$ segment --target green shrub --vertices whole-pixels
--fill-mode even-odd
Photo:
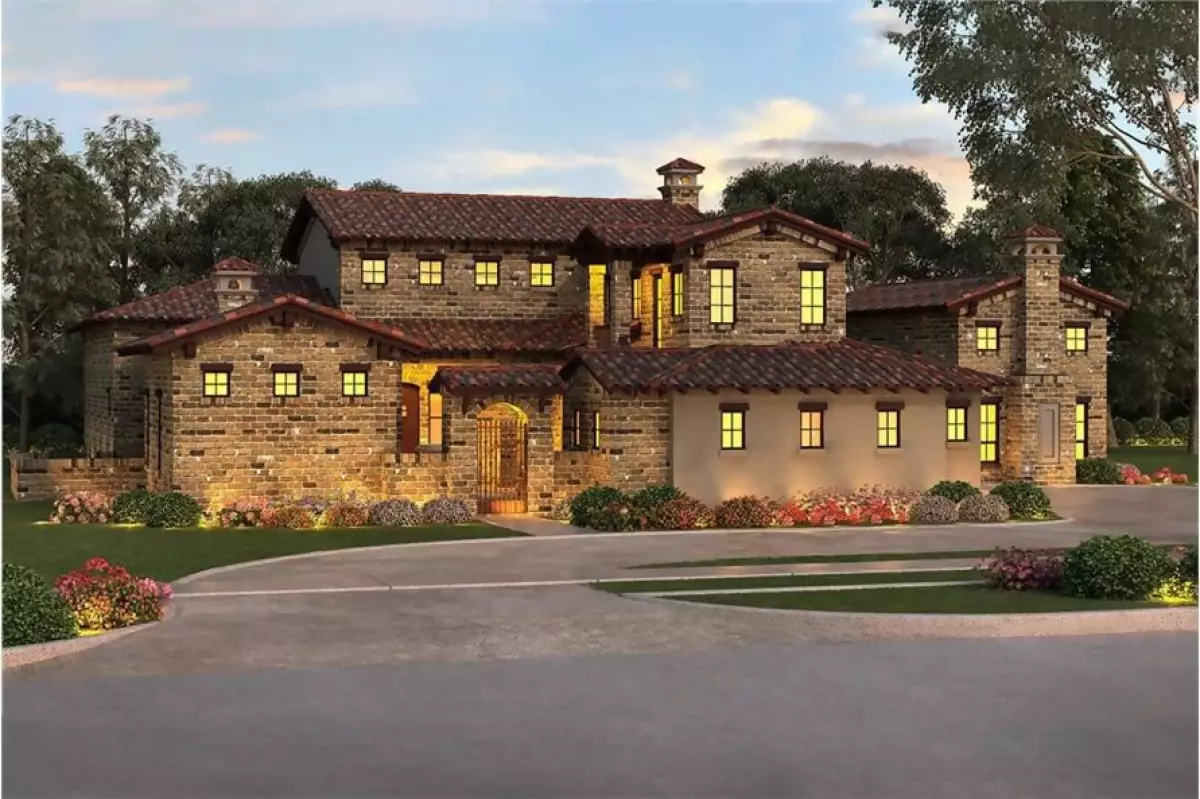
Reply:
[[[632,494],[629,499],[633,505],[639,508],[647,515],[653,515],[662,505],[671,500],[681,497],[684,493],[671,484],[647,486]]]
[[[1125,419],[1118,417],[1114,417],[1113,422],[1113,426],[1117,439],[1118,444],[1124,446],[1130,445],[1137,436],[1136,429],[1133,423]]]
[[[1011,516],[1008,506],[1001,497],[991,494],[978,494],[967,497],[958,504],[958,521],[966,523],[1001,523],[1009,520]]]
[[[1186,442],[1189,435],[1191,422],[1189,417],[1178,417],[1172,420],[1169,425],[1174,437]]]
[[[1025,520],[1048,519],[1053,514],[1050,501],[1044,490],[1035,484],[1023,481],[1010,481],[995,486],[990,493],[1001,498],[1008,507],[1013,518]]]
[[[2,641],[4,647],[17,646],[69,639],[77,635],[76,623],[71,609],[63,598],[41,575],[29,568],[4,562],[2,569],[2,610],[3,618]]]
[[[75,430],[70,426],[59,423],[50,423],[38,427],[30,433],[28,448],[29,453],[38,457],[51,458],[61,458],[77,456],[82,454],[79,437]]]
[[[714,526],[714,515],[712,510],[700,500],[684,495],[663,504],[649,519],[649,527],[658,530],[681,530],[708,529]]]
[[[1196,544],[1180,548],[1178,560],[1176,562],[1177,572],[1180,579],[1197,583],[1200,579],[1200,569],[1198,569],[1197,548]]]
[[[909,513],[909,523],[914,525],[931,524],[954,524],[958,519],[957,505],[954,500],[942,495],[927,493],[919,498],[912,506]]]
[[[618,489],[610,486],[595,485],[587,488],[572,498],[570,507],[571,513],[570,521],[573,526],[580,527],[594,527],[591,517],[612,503],[626,500],[625,494]]]
[[[1172,444],[1174,437],[1170,425],[1160,418],[1144,417],[1135,423],[1138,444],[1152,446],[1160,446]]]
[[[1088,539],[1066,553],[1063,584],[1068,594],[1086,598],[1132,600],[1145,600],[1169,578],[1177,574],[1176,566],[1167,552],[1143,539],[1127,535],[1113,537],[1101,535]]]
[[[771,501],[752,495],[732,498],[724,501],[717,505],[714,510],[714,526],[719,529],[723,528],[734,529],[754,529],[772,527],[775,521],[775,508]]]
[[[958,504],[968,497],[982,494],[980,490],[969,482],[958,480],[943,480],[931,487],[926,493],[930,495],[945,497]]]
[[[1121,484],[1123,480],[1121,465],[1113,461],[1103,458],[1087,458],[1076,461],[1076,484],[1109,485]]]
[[[112,502],[112,519],[115,523],[138,524],[145,524],[147,511],[151,504],[154,495],[146,489],[137,489],[117,495]]]
[[[646,519],[627,497],[609,503],[600,509],[591,512],[589,519],[591,529],[603,532],[627,532],[642,529]]]
[[[202,508],[194,498],[180,492],[163,492],[151,494],[145,501],[143,523],[149,528],[190,528],[198,526],[202,515]]]

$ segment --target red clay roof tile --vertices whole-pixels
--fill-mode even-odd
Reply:
[[[215,264],[212,271],[215,273],[230,272],[251,272],[258,273],[261,271],[259,265],[237,257],[228,257]]]
[[[697,163],[681,157],[679,157],[661,166],[656,170],[657,174],[663,175],[671,171],[677,170],[686,171],[703,172],[706,168]]]
[[[586,317],[581,314],[566,314],[557,317],[537,319],[472,319],[418,318],[388,319],[384,322],[405,337],[417,343],[429,354],[512,353],[552,353],[567,352],[587,344]]]
[[[559,375],[559,366],[548,364],[510,364],[505,365],[451,366],[441,367],[430,382],[430,390],[455,395],[510,393],[558,394],[563,392],[565,385]]]
[[[1044,225],[1034,224],[1025,228],[1013,231],[1007,234],[1006,238],[1014,239],[1025,238],[1042,238],[1061,239],[1062,235],[1059,231]]]
[[[986,275],[956,278],[866,285],[853,291],[847,297],[847,313],[862,313],[932,309],[950,310],[1020,286],[1023,282],[1023,276]],[[1110,295],[1082,285],[1072,278],[1060,278],[1060,290],[1117,311],[1129,310],[1129,303]]]

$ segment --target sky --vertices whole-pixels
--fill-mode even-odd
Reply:
[[[957,145],[957,124],[944,107],[922,104],[912,90],[907,66],[881,32],[898,24],[888,9],[872,9],[870,1],[684,0],[4,0],[0,58],[3,113],[54,119],[73,149],[112,112],[151,118],[189,170],[201,164],[226,167],[239,176],[306,169],[335,178],[342,186],[380,176],[412,191],[658,197],[656,167],[679,156],[704,164],[702,208],[718,208],[724,182],[750,164],[826,155],[841,160],[907,164],[924,170],[945,188],[951,212],[961,213],[971,199],[970,171]]]

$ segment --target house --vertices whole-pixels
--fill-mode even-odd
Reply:
[[[1086,384],[1093,414],[1103,413],[1103,320],[1120,302],[1057,279],[1057,238],[1031,229],[1014,241],[1020,270],[1005,282],[938,288],[934,305],[910,287],[872,287],[846,295],[846,264],[868,244],[775,207],[711,218],[698,211],[700,165],[680,158],[660,167],[662,200],[535,197],[314,190],[305,194],[281,247],[297,274],[269,275],[239,258],[226,259],[201,281],[102,312],[80,326],[86,349],[85,445],[96,456],[120,459],[151,489],[179,489],[216,506],[237,496],[299,497],[338,489],[365,497],[454,495],[477,500],[483,512],[538,512],[598,481],[627,488],[669,482],[708,502],[748,493],[781,497],[818,486],[874,483],[921,488],[943,478],[971,481],[1020,474],[1055,482],[1074,473],[1072,427],[1054,428],[1048,406],[1063,414]],[[1063,334],[1050,319],[1093,318],[1090,382],[1053,349]],[[1007,361],[955,350],[977,321],[994,321]],[[997,429],[1005,431],[994,443],[999,467],[979,455]],[[1088,440],[1099,447],[1104,426]]]

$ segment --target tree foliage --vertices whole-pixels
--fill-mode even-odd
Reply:
[[[376,178],[358,182],[352,185],[352,190],[359,191],[379,191],[400,192],[403,190],[397,185],[381,178]]]

